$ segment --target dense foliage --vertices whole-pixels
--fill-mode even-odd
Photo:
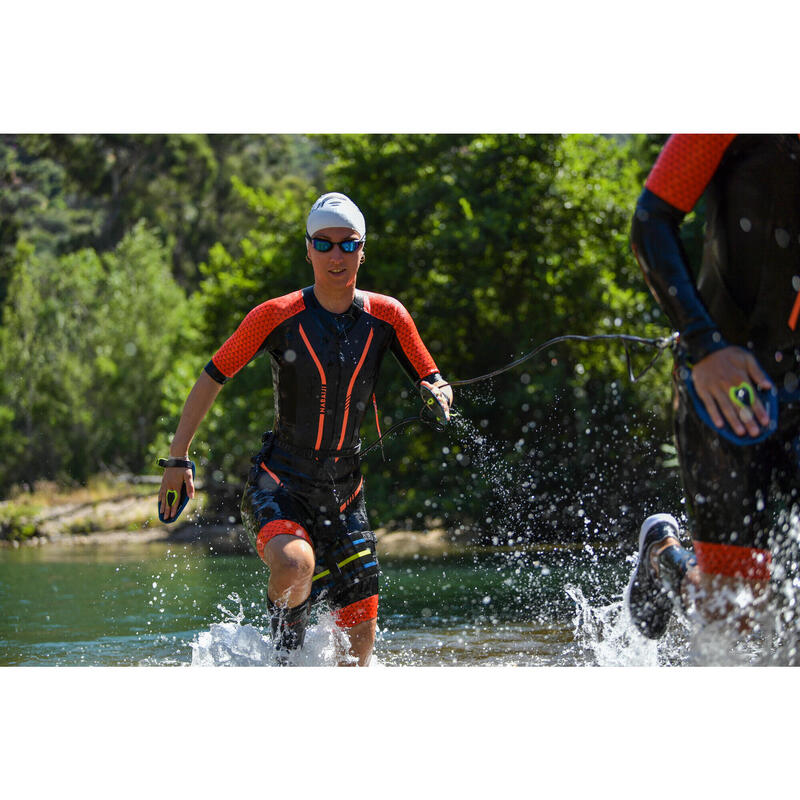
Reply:
[[[399,297],[410,311],[444,375],[452,380],[486,373],[557,335],[623,332],[657,336],[668,332],[630,253],[628,234],[632,207],[663,136],[456,135],[196,136],[7,136],[0,138],[0,208],[7,210],[0,234],[1,357],[4,368],[0,385],[0,489],[46,477],[82,481],[101,470],[150,471],[156,455],[164,453],[187,394],[205,362],[255,304],[312,282],[301,233],[309,205],[322,191],[344,190],[363,208],[368,226],[367,257],[358,286]],[[457,389],[457,420],[446,433],[411,425],[366,460],[369,506],[377,522],[470,528],[488,541],[606,535],[655,505],[673,507],[678,495],[675,473],[663,461],[669,456],[667,356],[638,383],[629,383],[623,346],[560,344],[511,372],[471,388]],[[225,388],[195,440],[198,466],[216,492],[220,512],[235,516],[236,493],[261,435],[272,423],[272,391],[267,358],[250,364]],[[396,363],[385,363],[377,392],[383,427],[417,412],[420,401]],[[634,368],[645,367],[653,353],[634,352]],[[377,436],[369,416],[364,440]]]

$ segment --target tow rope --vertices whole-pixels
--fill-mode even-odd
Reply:
[[[445,382],[450,386],[465,386],[489,380],[513,369],[531,359],[547,348],[565,341],[618,341],[624,344],[629,379],[633,383],[639,381],[655,364],[666,349],[674,347],[680,335],[676,332],[666,337],[649,338],[625,334],[599,334],[589,335],[567,334],[550,339],[511,362],[489,373],[472,378]],[[361,452],[362,457],[381,444],[383,439],[400,429],[414,422],[421,422],[431,426],[438,430],[443,430],[444,426],[440,421],[440,416],[431,408],[433,395],[428,392],[426,403],[417,415],[408,417],[396,423]],[[656,352],[652,359],[638,374],[634,373],[631,357],[630,346],[635,344],[655,348]]]

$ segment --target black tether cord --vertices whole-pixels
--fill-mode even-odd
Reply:
[[[625,334],[605,334],[585,335],[569,334],[556,337],[547,341],[510,363],[489,373],[472,378],[446,382],[451,386],[463,386],[477,383],[494,378],[522,364],[549,347],[565,341],[622,341],[625,348],[629,379],[634,383],[641,379],[654,365],[665,349],[672,347],[678,339],[679,333],[674,333],[667,337],[648,338]],[[365,449],[361,451],[361,456],[365,455],[380,444],[391,433],[413,422],[422,422],[436,426],[435,418],[424,416],[427,408],[423,406],[418,416],[409,417],[396,423]],[[636,375],[633,371],[630,350],[630,344],[638,344],[656,348],[657,351],[647,366]]]
[[[413,422],[428,422],[420,415],[409,417],[398,422],[393,425],[371,444],[361,451],[360,455],[362,457],[381,444],[383,440],[393,432]]]
[[[633,382],[639,380],[653,365],[660,356],[664,349],[672,345],[677,338],[678,334],[673,334],[669,337],[647,338],[624,334],[604,334],[586,335],[568,334],[551,339],[507,365],[487,374],[473,378],[447,382],[452,386],[467,385],[476,383],[493,378],[523,363],[536,355],[546,348],[564,341],[590,341],[605,340],[622,341],[625,345],[626,354],[629,371],[629,376]],[[633,343],[659,348],[651,363],[637,376],[633,375],[630,359],[630,353],[628,345]]]

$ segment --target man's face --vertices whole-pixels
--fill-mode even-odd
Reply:
[[[351,253],[346,253],[336,244],[327,252],[320,252],[314,248],[313,243],[307,241],[307,250],[314,272],[315,284],[330,289],[354,288],[363,250],[363,245]],[[344,241],[359,241],[361,237],[354,229],[334,227],[323,229],[315,233],[314,238],[336,243]]]

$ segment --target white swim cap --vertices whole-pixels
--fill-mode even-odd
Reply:
[[[341,227],[353,229],[363,238],[366,232],[366,227],[363,214],[351,199],[340,193],[333,192],[322,195],[312,207],[307,220],[307,235],[312,238],[318,231],[326,228]]]

